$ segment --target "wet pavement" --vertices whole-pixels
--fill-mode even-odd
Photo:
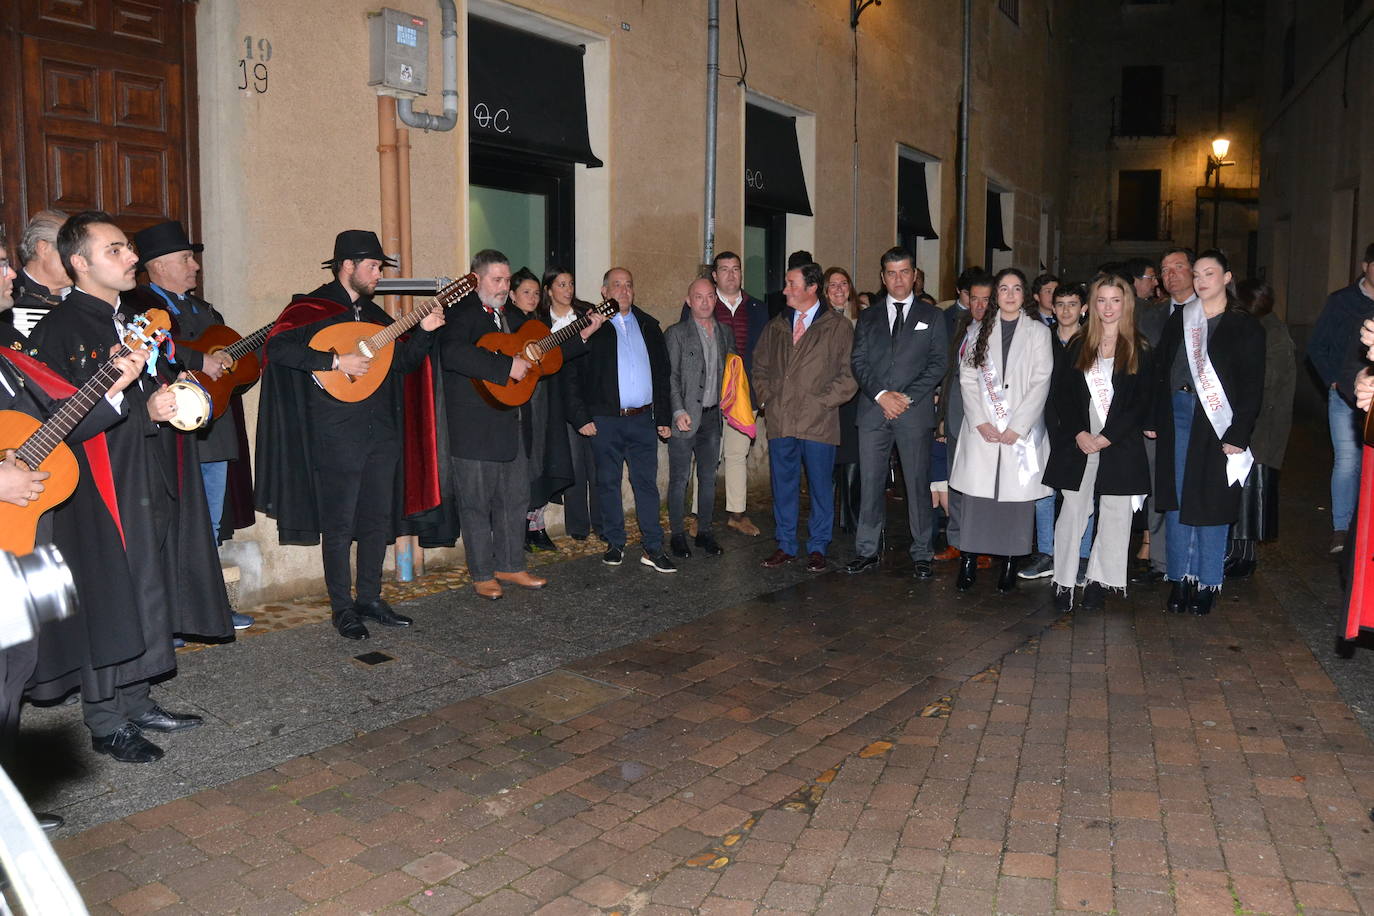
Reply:
[[[901,550],[868,575],[758,569],[773,542],[725,533],[725,557],[687,560],[673,577],[631,563],[609,570],[593,555],[548,565],[553,587],[487,605],[458,590],[407,601],[415,629],[377,632],[367,644],[343,643],[325,623],[308,623],[180,657],[181,674],[161,690],[167,705],[206,713],[207,727],[163,740],[168,757],[144,768],[114,764],[89,754],[74,709],[26,710],[25,739],[69,752],[71,767],[29,785],[39,806],[57,806],[72,823],[55,844],[94,913],[838,913],[1374,913],[1374,753],[1365,718],[1372,655],[1341,661],[1330,650],[1339,584],[1327,548],[1320,453],[1285,472],[1284,543],[1265,547],[1259,574],[1226,590],[1216,612],[1204,618],[1163,614],[1164,589],[1136,589],[1098,614],[1055,615],[1044,580],[1000,596],[986,572],[970,593],[955,592],[953,563],[938,564],[934,582],[916,582]],[[390,656],[371,665],[353,658],[371,650]]]

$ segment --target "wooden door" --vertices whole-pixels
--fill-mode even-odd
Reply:
[[[0,211],[11,236],[16,236],[29,217],[42,208],[107,210],[128,234],[167,218],[180,219],[196,231],[194,39],[194,4],[183,0],[20,0],[3,4],[4,53],[0,61],[0,117],[18,129],[0,135]]]

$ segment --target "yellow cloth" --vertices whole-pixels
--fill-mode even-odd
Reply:
[[[756,436],[755,412],[752,407],[749,385],[742,358],[736,354],[727,354],[720,398],[720,406],[727,423],[738,431],[752,438]]]

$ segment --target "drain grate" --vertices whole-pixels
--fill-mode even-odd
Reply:
[[[373,666],[394,660],[394,657],[379,651],[373,651],[354,656],[355,660],[367,666]]]

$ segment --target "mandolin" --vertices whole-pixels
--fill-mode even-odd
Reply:
[[[495,406],[516,407],[529,402],[539,378],[557,373],[562,368],[563,358],[560,346],[591,324],[588,315],[583,315],[554,333],[546,325],[534,319],[527,320],[513,333],[493,332],[482,336],[476,343],[477,347],[513,357],[522,354],[529,344],[534,343],[543,354],[541,360],[532,365],[522,380],[508,380],[503,384],[490,382],[484,379],[471,379],[480,394]],[[609,318],[617,313],[619,306],[614,299],[606,299],[590,310]]]
[[[163,309],[152,309],[131,320],[126,326],[122,345],[113,349],[108,360],[79,390],[58,407],[47,421],[43,422],[18,411],[0,411],[0,444],[23,441],[17,448],[0,447],[4,457],[14,456],[21,465],[50,472],[40,496],[25,507],[0,501],[0,550],[22,555],[32,551],[39,519],[43,513],[65,501],[77,487],[80,467],[70,449],[63,440],[105,395],[122,373],[114,364],[115,359],[145,347],[157,347],[168,335],[171,327],[170,316]]]
[[[212,407],[212,418],[217,419],[226,411],[232,395],[238,390],[253,384],[261,377],[262,367],[256,352],[264,343],[274,324],[270,323],[246,337],[241,337],[232,329],[224,325],[215,325],[208,328],[198,337],[192,340],[177,340],[176,346],[189,348],[207,356],[222,352],[226,353],[232,361],[217,380],[202,371],[194,370],[190,373],[210,396]]]
[[[327,326],[312,336],[310,348],[336,354],[358,353],[372,360],[371,367],[365,375],[354,377],[336,369],[316,371],[312,373],[318,385],[326,392],[340,401],[354,403],[364,400],[379,388],[387,375],[394,355],[394,342],[436,309],[451,305],[475,289],[477,281],[476,274],[470,273],[455,280],[449,280],[429,299],[418,305],[410,312],[386,326],[365,322],[344,322]]]

